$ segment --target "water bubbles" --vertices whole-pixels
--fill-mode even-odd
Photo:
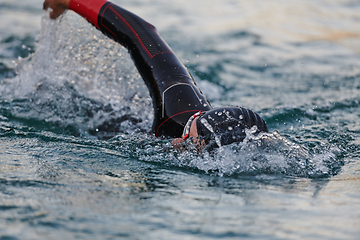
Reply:
[[[230,131],[234,130],[233,129],[233,127],[229,126],[228,129]]]

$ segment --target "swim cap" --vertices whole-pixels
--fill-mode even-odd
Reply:
[[[256,113],[246,108],[242,107],[223,107],[221,108],[217,108],[206,112],[198,118],[197,123],[197,130],[199,135],[203,136],[214,135],[216,144],[220,147],[220,146],[230,144],[234,142],[239,142],[243,141],[246,136],[245,129],[249,129],[254,126],[258,126],[257,127],[256,133],[263,132],[269,132],[265,121]]]

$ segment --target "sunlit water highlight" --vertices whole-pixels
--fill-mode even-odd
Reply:
[[[150,97],[126,50],[104,36],[71,11],[57,21],[49,20],[46,13],[42,15],[41,32],[24,34],[13,31],[1,31],[0,60],[0,135],[1,139],[0,186],[0,237],[6,239],[97,239],[118,238],[141,239],[198,239],[225,238],[294,239],[313,238],[356,239],[360,230],[359,159],[359,117],[360,59],[356,45],[347,43],[358,41],[356,13],[357,3],[343,3],[309,2],[294,10],[289,3],[263,1],[262,8],[251,2],[227,1],[218,6],[210,4],[206,12],[199,7],[188,8],[181,2],[169,5],[160,0],[150,3],[146,1],[125,5],[156,25],[164,37],[192,72],[198,84],[214,106],[241,105],[258,111],[268,123],[271,133],[255,136],[249,130],[244,142],[221,147],[212,152],[199,154],[188,145],[189,151],[182,152],[172,149],[168,139],[158,139],[149,134],[153,116]],[[347,26],[341,38],[329,38],[334,34],[321,34],[318,30],[323,25],[326,32],[339,31],[331,24],[323,24],[320,20]],[[326,9],[333,9],[331,14],[323,12],[322,18],[312,14],[305,22],[295,20],[309,9],[314,13]],[[265,16],[264,11],[272,14],[271,9],[282,12],[267,25],[259,16]],[[22,11],[40,16],[42,11],[32,9],[30,2],[24,1]],[[17,11],[9,1],[0,5],[6,12]],[[166,10],[164,15],[150,13],[161,7]],[[9,22],[22,21],[8,13]],[[304,33],[304,26],[311,26],[312,31]],[[291,8],[296,17],[291,19],[288,12]],[[296,28],[286,32],[288,23]],[[203,6],[206,1],[198,1],[195,5]],[[286,25],[282,21],[283,17],[290,20]],[[238,19],[240,6],[243,12]],[[339,21],[336,16],[346,16]],[[274,37],[273,32],[282,34]],[[28,24],[36,28],[30,20]]]

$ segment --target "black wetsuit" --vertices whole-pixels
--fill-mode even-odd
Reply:
[[[156,31],[155,27],[132,13],[112,3],[101,0],[71,0],[70,4],[70,8],[78,13],[88,20],[105,34],[127,48],[136,66],[149,90],[153,101],[154,111],[154,120],[152,129],[156,136],[181,137],[184,126],[191,115],[199,111],[206,111],[211,110],[210,104],[195,83],[192,77],[186,68]]]

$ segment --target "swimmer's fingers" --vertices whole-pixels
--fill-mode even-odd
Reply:
[[[47,10],[49,7],[49,3],[46,1],[44,1],[43,6],[43,10]]]
[[[50,17],[51,19],[55,19],[61,15],[65,10],[69,8],[69,6],[70,0],[45,0],[43,4],[43,9],[46,10],[49,8],[53,9],[52,10],[50,13]]]

